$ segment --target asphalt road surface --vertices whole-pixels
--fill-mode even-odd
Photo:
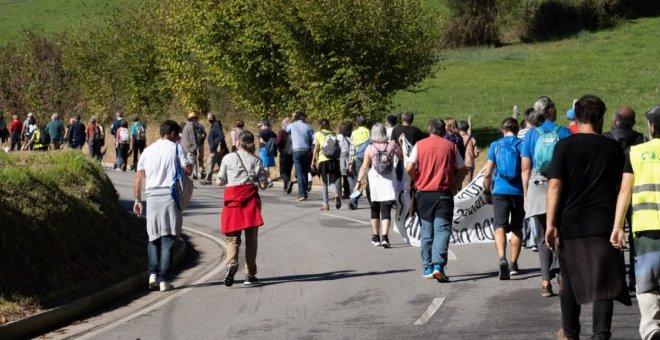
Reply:
[[[497,257],[493,243],[450,246],[450,260],[446,270],[452,282],[442,284],[423,278],[419,248],[409,246],[393,231],[390,236],[392,248],[373,247],[370,242],[369,211],[364,200],[359,210],[350,211],[346,201],[341,210],[320,211],[320,193],[312,192],[308,201],[299,203],[294,200],[296,189],[292,195],[285,195],[278,187],[261,192],[265,225],[259,229],[258,274],[261,286],[243,286],[243,255],[241,251],[241,268],[232,287],[224,287],[224,250],[217,242],[225,238],[218,232],[223,188],[197,185],[190,208],[183,217],[192,257],[179,273],[173,291],[144,293],[110,307],[104,312],[48,335],[57,338],[76,337],[102,339],[374,339],[382,338],[501,339],[554,339],[560,326],[559,297],[543,298],[540,294],[541,281],[537,253],[524,249],[519,264],[523,274],[501,282],[497,277]],[[635,301],[632,308],[615,302],[613,322],[613,339],[638,339],[639,312]],[[133,173],[123,173],[109,170],[109,174],[127,208],[132,204]],[[582,307],[582,337],[591,336],[591,305]]]

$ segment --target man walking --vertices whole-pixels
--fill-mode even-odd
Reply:
[[[122,116],[122,112],[118,111],[115,114],[116,119],[112,122],[110,130],[110,132],[113,137],[113,141],[116,140],[116,135],[115,137],[116,132],[121,126],[122,120],[123,120]],[[120,151],[118,146],[115,146],[116,157],[115,162],[113,166],[114,169],[116,169],[120,166],[121,162],[121,156]]]
[[[484,191],[487,201],[493,204],[494,217],[495,239],[499,262],[499,280],[508,280],[511,275],[516,275],[519,271],[517,261],[519,257],[522,243],[522,229],[524,217],[522,181],[521,175],[520,154],[522,147],[522,142],[517,136],[519,126],[516,118],[508,117],[502,121],[501,130],[504,137],[490,144],[484,177]],[[506,256],[506,247],[507,239],[505,235],[510,232],[512,233],[511,242],[511,261],[510,268]]]
[[[290,136],[292,144],[292,154],[296,172],[298,191],[297,201],[303,201],[308,198],[307,191],[308,179],[308,175],[311,163],[311,153],[312,141],[314,132],[312,127],[305,122],[306,115],[303,111],[298,111],[293,114],[294,121],[286,126],[285,130]]]
[[[571,131],[554,123],[557,114],[555,105],[549,97],[541,97],[534,103],[534,110],[546,120],[539,126],[528,131],[524,137],[521,155],[522,177],[523,190],[525,199],[525,212],[528,219],[534,218],[534,224],[538,230],[536,235],[545,235],[546,223],[546,199],[548,183],[547,174],[552,157],[554,147],[559,140],[570,137]],[[539,254],[542,277],[542,284],[541,295],[546,298],[553,295],[552,286],[550,282],[553,274],[550,269],[558,269],[558,263],[556,263],[556,255],[549,251],[542,237],[538,238],[537,247]]]
[[[421,222],[421,252],[424,277],[430,279],[434,278],[441,282],[447,282],[448,278],[444,270],[447,260],[448,247],[451,230],[454,204],[452,191],[461,184],[455,182],[465,172],[464,163],[455,144],[443,138],[446,132],[444,120],[434,119],[429,122],[428,137],[418,142],[413,148],[406,167],[407,171],[417,190],[416,196],[417,206],[416,210]]]
[[[197,156],[198,148],[197,141],[196,128],[195,127],[199,119],[198,113],[192,112],[188,116],[188,121],[184,127],[181,133],[181,139],[180,143],[186,153],[186,157],[190,160],[193,165],[193,171],[192,176],[193,180],[198,180],[197,173]]]
[[[660,339],[660,106],[656,106],[646,113],[649,131],[653,140],[637,146],[632,146],[624,167],[624,172],[616,208],[616,216],[610,241],[617,249],[623,249],[625,245],[625,239],[623,227],[624,219],[628,210],[632,194],[632,230],[634,246],[636,250],[635,265],[637,299],[641,315],[639,330],[641,338],[645,340],[655,340]]]
[[[367,146],[370,144],[370,132],[366,125],[367,122],[365,117],[360,115],[356,119],[357,129],[351,133],[351,137],[353,144],[351,145],[350,156],[351,163],[349,163],[349,171],[353,172],[353,177],[356,179],[364,161],[364,157]],[[352,196],[348,207],[352,210],[357,209],[359,197],[359,195],[354,197]]]
[[[141,156],[138,163],[134,189],[135,201],[133,210],[139,217],[143,212],[142,197],[141,193],[144,182],[147,206],[146,217],[149,240],[148,249],[149,288],[165,291],[175,288],[171,285],[170,268],[172,257],[172,249],[176,236],[180,235],[182,226],[182,214],[171,194],[171,190],[176,174],[176,161],[182,167],[186,176],[190,176],[192,172],[192,161],[188,159],[181,146],[175,143],[181,129],[175,121],[167,120],[160,125],[161,139],[146,148]]]
[[[52,150],[59,150],[64,141],[64,136],[65,130],[63,122],[59,118],[59,113],[54,113],[51,117],[51,121],[46,125],[46,129],[49,134],[51,142],[50,143]]]
[[[208,136],[208,143],[210,152],[208,166],[208,171],[206,172],[206,176],[200,183],[204,185],[208,185],[212,184],[212,178],[215,166],[220,167],[223,156],[228,153],[228,149],[222,127],[221,122],[217,120],[215,114],[208,112],[207,116],[210,126]]]
[[[82,149],[83,146],[86,140],[86,130],[85,126],[81,121],[81,115],[76,113],[74,120],[70,125],[67,134],[69,141],[69,147],[73,149]]]

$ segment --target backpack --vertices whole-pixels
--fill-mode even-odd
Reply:
[[[97,133],[97,138],[96,142],[101,146],[104,146],[105,142],[105,138],[104,129],[102,125],[97,125],[97,131],[94,133]]]
[[[292,141],[291,138],[290,134],[287,134],[284,148],[282,151],[283,154],[287,156],[288,156],[292,155],[293,151]]]
[[[549,169],[555,145],[556,145],[559,140],[559,136],[558,131],[561,126],[556,126],[551,131],[545,132],[539,127],[535,128],[539,135],[539,137],[536,143],[534,151],[534,159],[536,166],[536,171],[545,176]]]
[[[272,137],[266,142],[265,146],[266,152],[268,156],[273,156],[273,157],[277,156],[277,152],[275,143],[275,139],[276,138]]]
[[[139,123],[136,123],[136,133],[135,138],[136,140],[141,141],[145,139],[145,130],[143,125]]]
[[[515,139],[503,139],[497,142],[496,143],[495,153],[496,171],[500,178],[502,178],[509,182],[519,177],[521,173],[521,164],[520,155],[517,146],[522,142],[517,138]]]
[[[363,162],[366,149],[371,143],[369,141],[365,141],[365,142],[359,145],[355,151],[355,158],[360,161]]]
[[[374,147],[377,151],[373,166],[377,173],[381,175],[388,175],[392,172],[393,166],[393,157],[392,153],[387,150],[388,146],[386,146],[383,150],[379,150],[374,144]]]
[[[47,129],[44,128],[39,130],[39,140],[38,145],[39,143],[42,147],[45,146],[49,145],[51,141],[51,139]]]
[[[334,133],[327,134],[320,132],[326,137],[321,149],[323,155],[328,158],[333,159],[337,159],[340,157],[341,149],[338,141]]]
[[[130,142],[130,133],[128,129],[126,128],[120,128],[117,130],[118,134],[118,141],[123,144],[126,144]]]

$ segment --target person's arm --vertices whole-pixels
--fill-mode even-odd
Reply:
[[[547,206],[547,222],[545,240],[547,246],[551,251],[555,251],[557,246],[559,245],[559,234],[557,228],[557,224],[559,204],[562,187],[562,180],[555,178],[550,178],[548,186],[546,208]]]
[[[364,178],[369,170],[371,166],[371,157],[365,150],[365,156],[364,161],[359,171],[358,175],[356,179],[356,183],[354,191],[360,190],[359,189],[361,184],[364,180]]]
[[[527,157],[522,157],[521,160],[521,175],[522,179],[523,193],[525,200],[526,200],[528,189],[529,182],[531,175],[531,171],[532,163],[531,158]]]
[[[135,201],[133,211],[137,216],[141,216],[143,211],[143,206],[141,200],[141,195],[143,180],[145,176],[145,170],[137,170],[134,181],[134,193]]]
[[[348,138],[347,136],[347,140],[349,141],[349,155],[348,172],[351,173],[353,172],[353,167],[355,156],[355,145],[352,137]]]
[[[406,170],[411,180],[411,188],[414,187],[414,183],[416,178],[417,172],[417,145],[415,145],[412,149],[408,158],[408,160],[406,164]]]
[[[634,184],[634,175],[631,173],[624,172],[622,178],[621,187],[619,192],[616,206],[615,217],[613,228],[610,241],[613,246],[617,249],[621,249],[625,248],[625,241],[624,222],[627,211],[629,207],[632,191]]]
[[[223,186],[227,184],[227,168],[226,161],[230,158],[226,156],[227,157],[224,157],[221,163],[219,171],[217,177],[216,184],[219,186]]]
[[[312,155],[311,168],[316,169],[317,155],[318,157],[319,148],[318,143],[317,145],[316,140],[314,140],[313,147]]]
[[[473,137],[471,137],[472,148],[473,152],[473,156],[474,158],[478,158],[480,151],[477,145],[476,139]]]
[[[484,189],[484,193],[486,196],[486,200],[488,204],[492,203],[493,177],[493,171],[495,167],[495,163],[490,159],[486,162],[485,166],[483,183]]]

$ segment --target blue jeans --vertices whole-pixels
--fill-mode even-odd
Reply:
[[[417,192],[416,196],[417,208],[417,213],[421,223],[420,237],[422,264],[425,269],[433,265],[438,264],[443,267],[447,264],[447,256],[452,224],[454,202],[451,192]]]
[[[307,197],[308,176],[310,165],[310,150],[294,150],[292,155],[296,171],[297,183],[299,196],[303,197]]]
[[[149,241],[148,246],[148,266],[149,274],[154,274],[158,275],[158,280],[159,282],[171,280],[170,272],[170,268],[172,261],[172,257],[173,255],[172,250],[175,240],[175,236],[171,235],[167,235],[153,241]]]

